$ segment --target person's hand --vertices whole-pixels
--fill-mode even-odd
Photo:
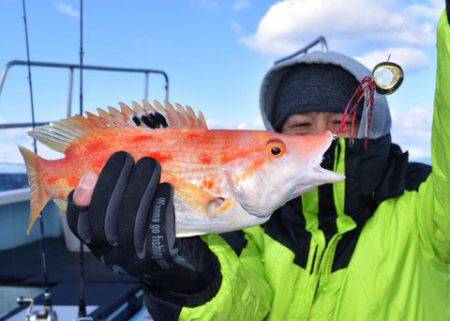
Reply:
[[[182,293],[193,293],[204,290],[216,276],[218,263],[216,257],[199,237],[176,239],[175,234],[175,221],[173,201],[173,187],[167,183],[160,183],[160,164],[152,158],[144,158],[135,163],[132,157],[124,152],[118,152],[109,159],[99,176],[92,172],[85,173],[77,188],[69,194],[67,218],[70,229],[86,245],[97,258],[116,272],[129,274],[137,277],[150,286]]]

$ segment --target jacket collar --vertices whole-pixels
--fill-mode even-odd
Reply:
[[[330,238],[337,232],[345,232],[362,225],[371,217],[380,203],[387,199],[400,196],[404,193],[408,163],[408,154],[401,151],[400,147],[391,143],[391,135],[387,135],[369,141],[368,149],[364,149],[364,139],[340,139],[333,144],[325,155],[322,166],[331,170],[335,170],[345,173],[346,178],[345,182],[333,184],[325,184],[310,192],[318,196],[313,198],[307,195],[303,198],[303,202],[317,202],[317,205],[308,204],[307,208],[317,213],[304,213],[307,217],[316,214],[318,218],[318,228],[323,230],[326,238]],[[336,220],[341,220],[339,225]]]

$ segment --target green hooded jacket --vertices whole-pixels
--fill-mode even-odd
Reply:
[[[450,218],[450,25],[444,12],[438,27],[438,65],[432,136],[432,171],[422,165],[408,163],[407,154],[391,143],[389,135],[371,141],[369,149],[363,152],[360,142],[351,143],[343,139],[339,140],[328,159],[328,166],[348,176],[345,182],[320,187],[285,205],[274,214],[267,224],[243,230],[238,238],[228,241],[227,236],[209,235],[203,238],[218,258],[221,266],[221,278],[212,298],[181,306],[150,295],[148,303],[155,320],[255,320],[280,321],[295,320],[328,321],[395,320],[450,321],[449,273],[450,245],[449,222]],[[375,167],[386,173],[381,179],[378,175]],[[324,211],[331,215],[323,216]]]

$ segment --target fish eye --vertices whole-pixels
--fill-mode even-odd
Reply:
[[[281,148],[277,147],[272,147],[271,151],[272,155],[276,156],[280,154],[282,152]]]
[[[267,149],[271,157],[280,157],[284,155],[286,149],[284,143],[278,140],[272,140],[267,143]]]

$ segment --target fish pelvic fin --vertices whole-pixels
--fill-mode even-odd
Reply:
[[[61,212],[65,213],[67,212],[67,208],[68,204],[67,201],[58,199],[53,199],[53,200],[55,204],[60,210]]]
[[[42,158],[38,156],[38,155],[23,147],[19,146],[19,149],[24,159],[27,171],[31,194],[30,209],[30,218],[29,225],[27,231],[28,236],[34,224],[39,217],[41,212],[50,199],[50,196],[46,194],[42,187],[40,183],[40,177],[42,172],[41,163]]]
[[[54,122],[30,131],[29,135],[54,150],[63,153],[77,140],[82,137],[90,134],[100,129],[120,127],[144,127],[150,129],[179,128],[195,130],[208,130],[207,124],[203,115],[200,111],[196,114],[191,107],[182,105],[177,103],[174,107],[169,101],[164,101],[164,106],[159,102],[155,100],[152,105],[148,101],[143,100],[142,105],[134,101],[132,103],[132,107],[122,102],[119,102],[120,110],[113,107],[109,107],[105,110],[100,108],[97,109],[97,115],[86,111],[86,116],[76,115],[70,118]]]

